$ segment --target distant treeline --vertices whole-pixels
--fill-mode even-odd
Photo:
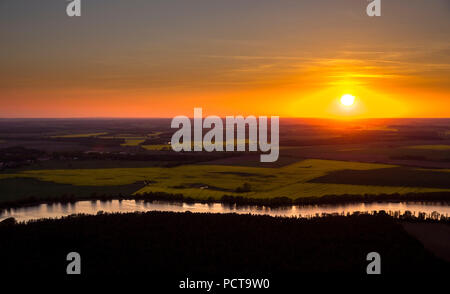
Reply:
[[[62,161],[73,160],[81,161],[86,160],[101,160],[124,161],[143,161],[166,162],[165,167],[171,167],[183,164],[189,164],[213,160],[238,156],[243,155],[237,152],[221,152],[217,153],[197,152],[173,152],[170,150],[165,152],[161,151],[153,152],[146,151],[140,148],[140,147],[132,152],[117,151],[113,152],[85,151],[73,151],[49,152],[17,146],[0,149],[0,169],[15,168],[32,164],[40,160],[58,160]],[[109,146],[97,145],[95,147],[107,147]]]
[[[199,153],[173,152],[170,150],[167,152],[158,151],[158,153],[137,152],[136,153],[122,152],[58,152],[52,153],[52,159],[62,159],[67,158],[71,159],[75,158],[78,160],[115,160],[138,161],[157,161],[172,162],[172,165],[195,163],[196,162],[207,161],[222,158],[230,157],[240,155],[236,153]]]
[[[11,147],[0,149],[0,162],[17,161],[33,160],[45,154],[45,152],[39,150],[27,148],[19,146],[15,146],[17,147]]]
[[[407,131],[400,130],[396,132],[388,132],[380,130],[359,130],[358,132],[348,133],[343,136],[330,138],[312,139],[307,138],[283,137],[280,138],[280,146],[305,146],[328,145],[335,145],[358,144],[365,142],[395,141],[416,140],[430,140],[435,141],[444,139],[438,130],[426,131],[416,130]]]

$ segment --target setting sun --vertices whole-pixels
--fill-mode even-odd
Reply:
[[[342,96],[340,101],[341,101],[342,104],[346,106],[350,106],[354,104],[355,97],[354,96],[349,94],[346,94]]]

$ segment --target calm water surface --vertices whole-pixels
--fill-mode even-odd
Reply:
[[[419,203],[411,202],[389,203],[360,203],[341,205],[294,206],[285,208],[274,208],[249,206],[239,207],[226,205],[218,203],[208,204],[194,203],[196,204],[157,202],[147,202],[131,200],[113,200],[108,202],[98,201],[81,201],[69,204],[44,204],[37,206],[6,210],[0,211],[0,221],[9,217],[14,217],[18,221],[25,221],[44,218],[58,218],[74,214],[96,214],[100,211],[108,213],[123,213],[139,211],[139,212],[152,211],[179,212],[184,212],[188,211],[200,213],[230,213],[264,215],[290,217],[295,216],[310,217],[333,213],[344,214],[356,212],[370,212],[383,210],[391,214],[409,211],[417,216],[420,211],[428,216],[438,213],[441,215],[450,216],[450,205],[446,205],[438,203]]]

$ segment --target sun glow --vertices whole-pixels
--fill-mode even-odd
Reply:
[[[342,104],[346,106],[350,106],[354,104],[355,98],[354,96],[349,94],[346,94],[342,96],[340,100]]]

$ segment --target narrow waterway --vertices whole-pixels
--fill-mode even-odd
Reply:
[[[200,203],[191,204],[185,203],[149,202],[130,200],[114,200],[110,201],[83,201],[67,204],[43,204],[35,206],[4,210],[0,211],[0,221],[13,216],[18,221],[26,221],[45,218],[58,218],[74,214],[96,214],[100,211],[107,213],[118,213],[154,211],[177,212],[216,213],[233,213],[278,216],[289,217],[295,216],[307,217],[320,216],[323,214],[330,214],[334,213],[343,214],[358,212],[371,212],[384,210],[392,215],[409,211],[416,216],[420,213],[425,213],[427,217],[435,217],[441,215],[448,217],[450,214],[450,205],[438,203],[405,202],[393,203],[357,203],[341,205],[327,205],[297,206],[278,208],[261,207],[251,206],[233,206],[217,203],[204,204]]]

